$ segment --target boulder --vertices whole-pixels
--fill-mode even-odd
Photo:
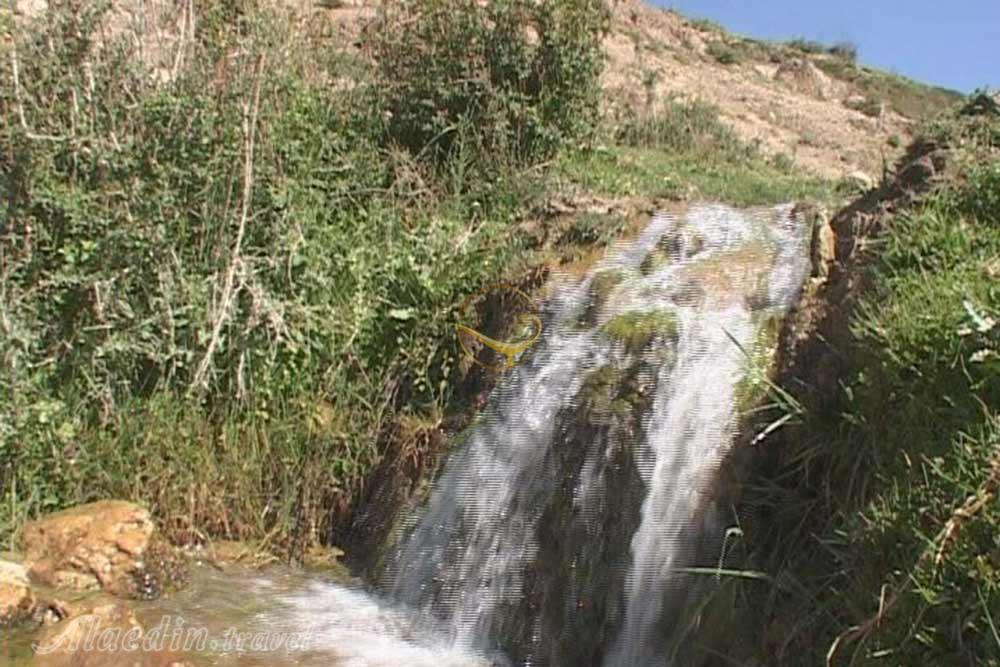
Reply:
[[[187,564],[184,558],[158,534],[147,510],[132,503],[121,501],[101,501],[76,507],[44,517],[25,526],[22,537],[26,563],[31,576],[48,585],[76,590],[94,590],[100,588],[116,596],[134,599],[154,599],[165,591],[183,586],[187,579]]]
[[[36,609],[37,602],[30,585],[26,568],[16,563],[0,560],[0,626],[11,625],[25,619],[32,617]]]
[[[144,629],[130,610],[119,603],[109,603],[92,607],[46,629],[40,634],[35,644],[35,667],[193,667],[182,655],[162,647],[163,641],[145,642]]]

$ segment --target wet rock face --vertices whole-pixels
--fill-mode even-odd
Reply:
[[[572,408],[561,412],[558,431],[559,446],[552,449],[546,464],[560,471],[560,481],[539,522],[538,552],[526,574],[524,595],[518,608],[497,624],[494,635],[507,638],[504,648],[517,664],[560,665],[597,665],[615,637],[623,618],[630,541],[640,521],[640,508],[647,489],[637,471],[638,450],[644,440],[643,417],[649,413],[654,381],[653,369],[639,362],[636,356],[628,356],[590,373]],[[590,492],[599,502],[584,502],[577,492],[589,466],[595,484]]]
[[[810,228],[810,258],[812,266],[811,276],[822,281],[826,280],[832,266],[836,261],[836,235],[830,223],[830,217],[826,210],[821,206],[809,203],[800,203],[793,210],[793,214]]]
[[[182,587],[187,581],[186,561],[158,534],[147,510],[131,503],[120,501],[99,501],[53,514],[28,524],[24,530],[22,540],[26,563],[31,576],[48,585],[82,591],[102,589],[116,596],[133,599],[156,599],[166,590]]]
[[[27,570],[22,566],[8,561],[0,560],[0,627],[13,624],[29,618],[34,614],[37,602],[29,584]]]

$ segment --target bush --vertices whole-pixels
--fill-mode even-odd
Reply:
[[[740,54],[736,49],[722,41],[717,40],[710,42],[707,46],[707,53],[719,63],[723,65],[730,65],[739,63],[741,60]]]
[[[375,93],[384,111],[387,139],[439,170],[444,166],[460,164],[476,172],[493,173],[497,164],[532,165],[548,158],[561,147],[591,131],[597,121],[600,71],[602,67],[601,37],[608,24],[608,12],[600,0],[557,0],[550,2],[507,0],[483,3],[472,0],[407,0],[387,4],[367,43],[378,66]]]
[[[653,110],[628,117],[618,129],[617,140],[625,145],[649,148],[659,148],[672,152],[694,153],[702,155],[715,154],[723,157],[746,156],[749,150],[719,118],[719,110],[712,105],[698,100],[688,102],[669,98]]]
[[[827,52],[831,55],[835,56],[853,64],[857,61],[857,46],[850,42],[838,42],[827,49]]]
[[[817,41],[804,39],[805,38],[796,38],[785,43],[790,47],[805,53],[814,54],[822,53],[826,51],[826,47],[821,43]]]
[[[304,540],[328,539],[379,453],[377,443],[391,405],[401,412],[435,409],[447,402],[454,359],[448,316],[456,302],[504,269],[519,240],[508,224],[519,207],[529,205],[528,189],[508,181],[490,202],[412,196],[418,186],[401,179],[411,161],[387,151],[381,111],[363,86],[328,84],[343,72],[336,56],[321,60],[300,35],[294,17],[242,3],[218,2],[200,6],[199,31],[176,77],[158,81],[128,33],[89,41],[108,17],[100,4],[61,6],[5,43],[19,58],[0,57],[0,79],[13,82],[12,62],[19,62],[18,87],[0,86],[0,200],[0,434],[0,535],[10,536],[23,518],[99,497],[122,497],[148,503],[174,538],[273,536],[272,546],[298,549]],[[487,116],[477,131],[497,137],[499,116]]]

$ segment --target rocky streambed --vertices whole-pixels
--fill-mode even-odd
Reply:
[[[406,611],[385,604],[350,577],[336,559],[342,554],[336,549],[312,550],[308,566],[297,568],[280,565],[246,545],[224,541],[198,550],[180,551],[161,538],[147,510],[127,502],[103,501],[56,513],[25,526],[19,552],[0,554],[0,664],[48,667],[163,667],[316,665],[396,666],[402,664],[431,667],[476,664],[477,658],[454,651],[436,640],[432,628],[414,628]]]

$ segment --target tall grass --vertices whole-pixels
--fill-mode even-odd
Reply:
[[[0,234],[0,537],[9,544],[23,519],[86,500],[115,495],[149,503],[174,538],[253,537],[293,554],[309,541],[329,540],[380,453],[379,441],[394,415],[434,413],[450,400],[456,367],[449,320],[464,296],[505,271],[522,242],[512,222],[538,192],[538,174],[525,170],[586,131],[592,119],[575,106],[555,109],[546,94],[516,98],[548,141],[543,152],[517,141],[525,130],[479,108],[458,111],[448,122],[466,127],[443,157],[429,144],[404,142],[391,118],[437,117],[434,105],[379,82],[417,66],[443,90],[462,92],[453,63],[408,60],[420,42],[392,45],[390,22],[374,24],[365,37],[372,60],[345,55],[347,44],[330,44],[306,30],[307,18],[282,9],[219,0],[177,10],[198,12],[165,58],[149,57],[149,34],[124,28],[103,2],[54,4],[36,21],[5,19],[0,96],[0,187],[3,203]],[[584,97],[597,85],[596,35],[603,19],[596,6],[554,3],[538,18],[512,0],[504,5],[506,45],[518,54],[485,54],[483,64],[531,62],[536,22],[547,21],[548,39],[577,43],[576,59],[548,72],[571,80]],[[487,29],[486,13],[501,10],[456,0],[438,3],[432,24],[420,4],[391,5],[391,17],[408,19],[421,40],[448,28],[455,43],[483,41],[448,24],[449,17]],[[502,110],[512,94],[505,86],[477,88],[475,101]]]
[[[728,647],[732,656],[755,655],[771,664],[1000,665],[1000,637],[996,633],[1000,596],[1000,508],[1000,264],[1000,208],[996,194],[1000,189],[1000,116],[951,114],[924,131],[952,149],[952,168],[937,190],[915,207],[887,219],[882,234],[862,241],[879,252],[865,279],[869,286],[853,314],[847,340],[827,340],[844,366],[833,395],[809,402],[801,425],[782,439],[782,450],[769,452],[774,465],[751,479],[748,504],[770,529],[758,533],[746,564],[784,582],[786,590],[757,585],[747,589],[748,633]]]

